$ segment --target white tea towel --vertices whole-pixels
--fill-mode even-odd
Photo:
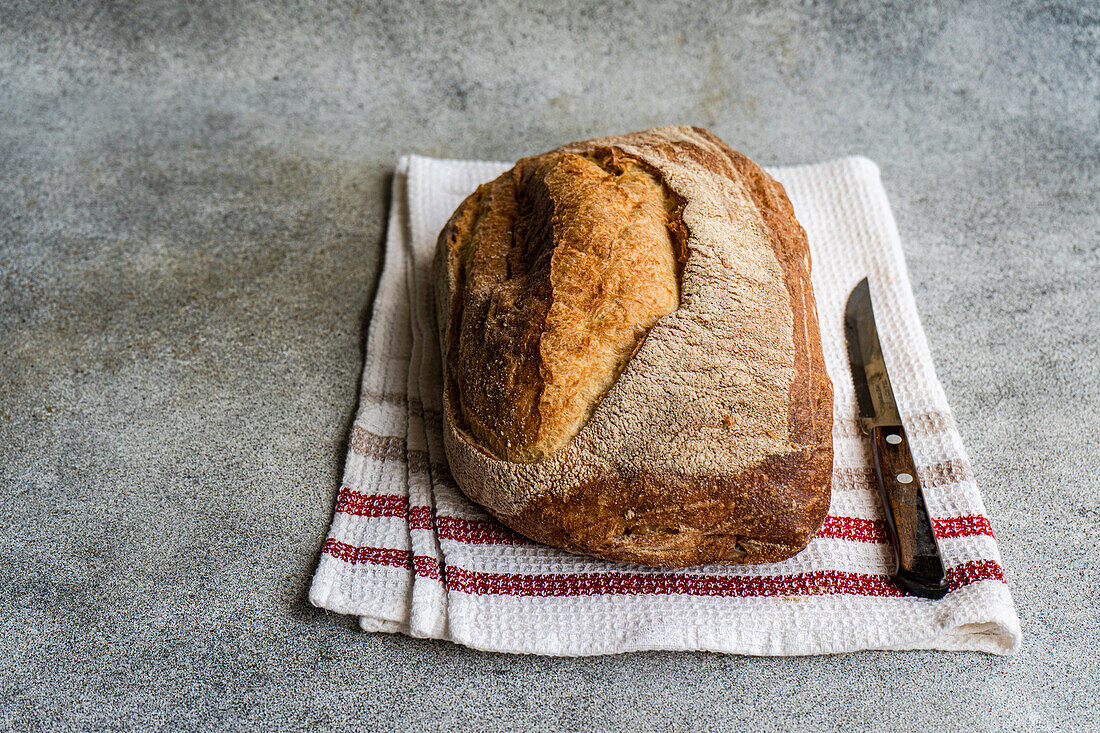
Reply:
[[[1001,567],[998,549],[919,323],[893,217],[874,162],[860,158],[770,171],[785,187],[809,239],[825,359],[835,387],[834,466],[830,512],[821,531],[801,554],[780,563],[755,566],[711,566],[672,571],[624,565],[573,555],[534,543],[504,528],[460,492],[451,478],[442,446],[440,358],[432,300],[431,269],[437,234],[462,199],[508,164],[401,157],[396,171],[385,258],[370,324],[360,401],[333,523],[309,595],[316,606],[360,617],[363,629],[445,639],[483,650],[558,655],[591,655],[649,649],[696,650],[765,655],[824,654],[859,650],[933,648],[1011,654],[1021,644],[1019,623]],[[860,434],[843,333],[843,311],[849,292],[862,277],[869,276],[884,351],[952,588],[940,602],[905,595],[887,577],[891,557],[866,439]]]

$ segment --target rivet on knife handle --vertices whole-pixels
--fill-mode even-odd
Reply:
[[[845,331],[860,424],[871,437],[874,468],[885,508],[887,530],[897,560],[893,576],[898,585],[910,593],[929,598],[942,598],[948,590],[944,569],[905,432],[903,428],[881,348],[873,311],[868,281],[864,279],[852,291],[845,310]]]

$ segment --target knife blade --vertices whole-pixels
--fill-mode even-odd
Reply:
[[[893,578],[898,585],[911,594],[934,599],[942,598],[948,590],[945,572],[904,428],[892,389],[875,322],[868,280],[864,278],[850,294],[845,311],[845,331],[852,377],[862,430],[870,437],[876,479],[886,511],[887,532],[895,554]]]

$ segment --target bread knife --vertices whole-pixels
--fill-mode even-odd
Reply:
[[[948,590],[945,572],[906,435],[892,389],[877,331],[867,278],[855,287],[848,299],[845,314],[845,330],[848,352],[862,430],[870,437],[875,475],[885,508],[887,532],[894,551],[895,563],[892,575],[897,585],[911,594],[934,599],[942,598]]]

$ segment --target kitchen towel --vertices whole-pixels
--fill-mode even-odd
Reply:
[[[824,354],[835,387],[834,466],[830,512],[821,530],[802,553],[781,563],[665,570],[623,565],[571,554],[531,542],[502,526],[460,492],[450,475],[442,445],[440,357],[433,304],[432,263],[438,232],[465,195],[508,168],[508,164],[403,156],[395,172],[383,268],[371,316],[359,404],[333,520],[311,587],[310,600],[319,607],[359,617],[362,629],[449,640],[482,650],[555,655],[595,655],[641,650],[695,650],[762,655],[826,654],[869,649],[945,649],[1010,654],[1020,645],[1021,632],[993,533],[919,322],[893,217],[875,164],[863,157],[769,171],[786,189],[809,238]],[[869,277],[883,348],[952,588],[939,602],[907,596],[886,575],[891,559],[865,437],[860,433],[843,332],[843,313],[848,293],[865,276]]]

